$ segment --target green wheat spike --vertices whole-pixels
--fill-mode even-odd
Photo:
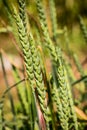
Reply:
[[[50,85],[49,85],[46,73],[44,59],[44,55],[42,50],[41,49],[38,53],[40,61],[41,68],[43,75],[43,76],[45,80],[45,86],[47,86],[48,98],[50,101],[49,106],[51,113],[52,127],[53,130],[55,130],[55,118],[54,120],[55,116],[54,118],[53,108],[52,101],[51,94],[50,90],[51,92],[50,87]],[[37,38],[37,44],[38,44],[40,48],[42,47],[41,42],[39,31],[36,29],[37,34],[36,32]]]
[[[42,48],[42,43],[40,37],[40,33],[37,28],[36,30],[35,28],[36,34],[37,39],[36,37],[36,43],[39,51],[38,52],[39,57],[40,61],[41,68],[43,73],[45,73],[45,69],[44,58]]]
[[[33,38],[31,34],[29,36],[30,46],[31,44],[31,50],[33,62],[34,72],[36,84],[37,92],[38,92],[38,96],[41,108],[43,112],[44,116],[47,126],[48,128],[49,126],[49,121],[48,117],[49,113],[48,114],[46,103],[45,104],[46,98],[46,91],[44,87],[43,76],[42,75],[40,61],[38,55],[38,53],[35,47],[35,43]]]
[[[70,112],[69,103],[67,103],[68,99],[67,93],[68,95],[67,90],[68,92],[67,88],[67,84],[65,76],[66,77],[64,70],[65,71],[64,65],[62,57],[61,50],[57,48],[57,49],[56,52],[57,50],[58,60],[58,66],[57,70],[58,82],[58,88],[60,99],[61,99],[62,109],[65,115],[65,119],[67,123],[67,127],[68,127],[68,123],[69,117]]]
[[[26,10],[25,6],[26,8],[25,1],[26,0],[18,0],[19,9],[19,13],[20,17],[21,18],[26,32],[27,32],[27,25],[26,14]]]
[[[40,17],[40,15],[43,15],[44,17],[44,13],[42,9],[41,11],[42,6],[39,5],[41,5],[41,1],[39,0],[37,2],[36,0],[36,4],[39,6],[37,6],[39,14],[41,24],[41,25],[43,32],[44,37],[46,44],[46,46],[49,50],[50,55],[51,53],[52,61],[57,65],[58,64],[58,68],[57,73],[58,71],[58,77],[59,85],[58,85],[63,95],[62,96],[63,100],[64,98],[64,101],[62,100],[63,106],[62,104],[62,109],[65,115],[64,114],[64,119],[66,123],[65,124],[65,128],[68,130],[68,116],[67,118],[68,113],[68,109],[67,100],[68,102],[67,97],[67,93],[66,82],[65,82],[62,69],[61,64],[59,64],[60,61],[61,63],[61,57],[60,60],[58,58],[56,52],[55,47],[54,47],[49,35],[48,30],[47,32],[47,27],[45,25],[46,20],[45,19],[41,19],[43,17]],[[64,102],[65,100],[65,104]]]
[[[44,100],[45,102],[46,94],[45,93],[43,81],[41,71],[40,64],[37,64],[41,62],[39,62],[39,58],[37,56],[37,52],[35,52],[35,48],[33,42],[31,41],[33,41],[31,37],[31,34],[29,39],[31,48],[30,48],[32,52],[31,51],[33,59],[33,64],[31,65],[33,65],[35,70],[34,71],[35,78],[37,87],[37,89],[39,96],[38,95],[41,104],[41,108],[44,112],[44,115],[46,115],[46,111],[47,109],[45,107]],[[25,23],[25,17],[23,16],[24,14],[23,10],[24,12],[24,8],[22,7],[23,1],[21,1],[20,6],[21,13],[20,11],[21,16],[19,17],[21,17],[24,24],[24,28],[26,26]],[[47,117],[44,118],[47,120]]]
[[[20,100],[21,106],[23,109],[23,113],[27,115],[29,115],[28,104],[26,97],[26,91],[25,93],[26,86],[25,89],[23,85],[20,86],[20,84],[17,88],[17,92]],[[16,82],[19,81],[20,81],[20,77],[19,76],[18,71],[15,66],[12,66],[13,70],[13,74],[16,81]]]
[[[56,11],[55,4],[54,0],[49,0],[50,12],[51,19],[52,23],[52,27],[53,37],[54,40],[57,44],[57,28],[58,30],[57,21]]]
[[[37,11],[40,12],[38,14],[41,22],[43,23],[47,30],[48,30],[47,22],[46,21],[46,17],[44,13],[45,12],[43,7],[42,4],[42,0],[36,0]]]
[[[79,17],[80,27],[82,31],[84,38],[87,44],[87,29],[85,25],[81,16],[77,16]]]
[[[64,129],[68,130],[68,126],[66,125],[67,121],[65,120],[63,111],[61,102],[59,94],[56,83],[53,78],[53,81],[51,83],[52,87],[51,85],[51,93],[53,102],[56,104],[57,110],[57,115],[60,122],[61,128]]]
[[[69,101],[69,107],[70,107],[70,117],[73,120],[74,123],[73,126],[74,126],[75,130],[78,130],[78,123],[77,123],[77,117],[76,117],[76,114],[74,109],[74,103],[73,103],[72,93],[71,93],[71,90],[70,88],[71,86],[68,78],[69,77],[73,83],[74,78],[73,78],[72,71],[71,71],[71,68],[69,68],[70,67],[68,64],[65,65],[64,73],[65,73],[64,75],[65,75],[65,78],[66,78],[66,83],[67,83],[68,101]],[[67,74],[69,74],[69,76]],[[68,71],[67,71],[68,68]],[[67,72],[69,72],[67,73]],[[69,69],[70,69],[70,70]],[[70,77],[71,77],[71,78]]]
[[[24,55],[24,58],[27,72],[28,76],[31,86],[34,86],[34,80],[33,82],[34,77],[33,70],[32,62],[32,58],[31,51],[30,51],[28,38],[25,31],[22,21],[19,16],[19,14],[18,16],[15,8],[14,9],[14,17],[16,21],[16,23],[18,27],[19,34],[20,42],[21,43]]]
[[[59,86],[60,92],[60,96],[61,94],[60,98],[63,99],[64,102],[62,103],[66,102],[64,103],[67,103],[68,106],[65,106],[66,107],[65,109],[64,107],[64,111],[66,111],[66,114],[69,121],[70,115],[71,117],[70,111],[72,114],[72,116],[74,123],[75,130],[78,130],[78,127],[77,118],[73,108],[74,107],[73,102],[72,96],[70,88],[70,85],[68,79],[66,70],[64,64],[63,59],[61,54],[61,50],[59,50],[57,49],[58,52],[57,52],[59,60],[59,65],[60,63],[59,67],[60,65],[59,70],[59,80],[60,78],[59,82],[60,86],[59,84],[60,88]],[[63,93],[65,94],[65,97],[62,96],[64,96]],[[64,85],[65,83],[65,87]],[[68,100],[68,104],[67,102]],[[68,107],[68,110],[67,108]]]
[[[70,109],[69,107],[70,111],[70,119],[74,120],[73,121],[73,125],[75,129],[76,130],[78,130],[78,126],[77,117],[75,112],[74,107],[73,99],[70,87],[72,86],[69,84],[69,82],[68,78],[67,73],[65,68],[65,73],[67,85],[67,87],[68,97],[69,105]]]
[[[54,47],[49,35],[48,30],[46,19],[44,12],[44,10],[42,4],[40,0],[36,0],[36,3],[38,12],[41,25],[43,33],[44,38],[46,45],[47,49],[48,47],[49,52],[51,52],[51,54],[53,61],[57,61],[57,55],[56,57],[55,47]]]
[[[34,113],[35,115],[35,110],[34,110],[36,107],[36,99],[34,87],[35,85],[34,77],[33,68],[32,63],[33,65],[32,56],[29,43],[27,35],[25,31],[25,29],[22,21],[17,13],[16,9],[14,8],[16,7],[13,7],[14,11],[14,16],[18,29],[19,34],[18,32],[19,37],[23,52],[24,56],[25,65],[26,67],[26,71],[28,76],[29,82],[31,88],[32,102]],[[31,129],[33,129],[33,127],[34,127],[32,123],[33,121],[31,123]],[[36,117],[34,114],[34,119],[35,121],[35,117]],[[32,116],[31,119],[32,121]]]

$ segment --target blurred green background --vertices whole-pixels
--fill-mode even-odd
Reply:
[[[87,0],[55,0],[56,6],[57,11],[58,21],[61,25],[65,25],[66,24],[69,26],[75,23],[76,22],[78,22],[77,17],[78,13],[79,14],[84,17],[87,17]],[[6,14],[5,16],[6,12],[5,14],[2,0],[0,0],[0,17],[4,18],[5,20]],[[34,3],[34,0],[26,0],[27,5],[29,5],[31,7],[31,4]],[[10,4],[10,1],[13,1],[15,4],[17,0],[7,0]],[[46,1],[47,4],[48,2],[48,0],[44,0],[42,1]],[[32,6],[33,10],[34,8],[34,6]]]

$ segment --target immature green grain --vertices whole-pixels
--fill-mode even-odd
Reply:
[[[38,13],[40,19],[40,23],[41,21],[47,29],[48,30],[47,22],[46,21],[46,17],[44,13],[45,12],[43,7],[42,4],[42,0],[36,0],[36,4]]]
[[[60,50],[59,51],[60,55],[57,56],[60,57],[58,58],[62,60],[59,61],[60,66],[59,69],[59,78],[61,78],[59,81],[60,87],[58,88],[63,89],[63,90],[60,90],[61,100],[62,98],[64,102],[62,104],[65,102],[67,102],[67,107],[69,107],[65,109],[64,107],[64,111],[68,111],[67,112],[66,114],[68,115],[66,115],[68,119],[68,122],[71,117],[74,123],[74,125],[73,125],[75,129],[76,130],[78,130],[78,126],[76,114],[74,110],[74,105],[72,96],[70,88],[70,85],[68,79],[66,70],[64,64],[63,58],[60,56],[62,56]],[[64,85],[62,88],[62,84],[63,86],[65,83],[65,89],[67,90],[64,90],[64,89]],[[63,95],[64,97],[63,92],[65,94],[65,98],[67,99],[64,99]],[[57,53],[58,55],[58,51]],[[61,75],[62,74],[64,75]]]
[[[25,6],[26,8],[25,0],[18,0],[19,7],[19,11],[20,19],[21,17],[26,33],[27,31],[27,27],[26,14],[26,10]]]
[[[34,74],[36,83],[36,87],[37,89],[38,95],[40,106],[43,112],[47,127],[48,130],[49,128],[49,117],[48,119],[49,114],[47,110],[46,99],[46,91],[44,87],[44,83],[42,74],[41,70],[40,59],[39,60],[37,49],[35,47],[35,43],[33,38],[31,34],[30,33],[29,38],[31,49],[32,57],[34,70]]]
[[[57,31],[58,27],[57,24],[57,20],[56,11],[55,4],[54,0],[49,0],[50,14],[52,23],[52,27],[53,37],[54,40],[57,44]]]
[[[32,103],[34,112],[35,114],[35,110],[34,110],[36,107],[36,100],[34,87],[35,85],[34,77],[33,68],[32,64],[33,66],[32,56],[30,48],[30,46],[27,35],[26,34],[24,26],[22,21],[17,13],[16,9],[13,7],[14,9],[14,16],[18,29],[19,34],[18,32],[20,42],[21,44],[24,56],[25,66],[26,66],[26,70],[28,77],[29,82],[31,90],[32,99]],[[31,129],[33,129],[33,127],[34,127],[32,123],[34,122],[32,120],[31,125]],[[34,118],[36,117],[31,117]]]
[[[24,58],[27,72],[29,79],[31,85],[32,83],[32,86],[34,86],[34,82],[32,82],[34,78],[33,69],[32,62],[33,64],[32,59],[32,57],[31,52],[29,47],[29,43],[28,38],[25,31],[22,21],[16,11],[16,9],[14,9],[14,17],[16,21],[16,23],[18,27],[19,36],[20,42],[21,43],[24,55]]]
[[[80,15],[79,17],[80,27],[82,31],[84,38],[87,44],[87,29],[84,23],[82,18],[81,17]]]
[[[49,85],[47,76],[45,66],[45,62],[43,61],[45,61],[43,52],[41,46],[42,48],[41,42],[40,35],[38,30],[36,30],[37,34],[36,33],[37,37],[37,45],[40,45],[38,46],[37,46],[39,50],[39,53],[38,51],[40,61],[41,69],[44,79],[45,83],[43,84],[47,87],[48,97],[49,101],[50,99],[49,106],[51,113],[50,113],[52,125],[52,129],[55,130],[55,118],[54,120],[55,116],[54,118],[53,106],[52,102],[51,91],[50,93],[51,89],[50,91],[50,85]]]
[[[67,88],[67,84],[66,80],[65,69],[62,56],[61,52],[58,48],[57,50],[58,60],[57,77],[58,75],[58,88],[61,101],[62,107],[63,113],[64,111],[66,121],[68,122],[69,118],[70,111],[69,104],[67,101],[68,101],[68,97],[67,94],[68,94],[67,90],[68,92]],[[68,123],[67,126],[68,128]]]
[[[51,94],[53,102],[56,104],[57,112],[58,119],[60,119],[60,124],[62,129],[67,129],[66,122],[64,118],[64,115],[61,102],[59,96],[59,94],[56,83],[53,81],[51,83],[52,87],[51,85]]]
[[[27,72],[30,84],[32,85],[30,86],[34,86],[35,84],[33,80],[34,79],[33,68],[32,63],[33,63],[32,59],[32,55],[30,50],[30,46],[28,38],[26,31],[26,20],[25,5],[25,0],[19,0],[19,11],[20,11],[18,16],[16,9],[14,7],[14,17],[18,28],[20,43],[21,43],[24,55],[24,58]],[[20,18],[19,16],[20,14]]]
[[[35,27],[36,37],[36,42],[35,40],[37,47],[38,53],[40,61],[41,69],[42,69],[42,73],[45,73],[45,68],[44,57],[42,48],[43,48],[42,44],[39,30],[36,28]]]
[[[55,51],[55,47],[54,47],[49,35],[48,30],[46,19],[44,12],[44,10],[42,4],[40,0],[36,0],[36,3],[38,12],[41,25],[44,37],[44,39],[46,43],[47,48],[49,49],[53,58],[53,60],[57,60],[57,57]]]
[[[35,44],[31,34],[29,36],[30,47],[32,56],[32,59],[33,63],[32,64],[34,68],[34,75],[36,83],[36,85],[38,93],[38,97],[40,101],[40,105],[42,110],[44,114],[45,119],[48,126],[48,122],[46,121],[48,121],[47,116],[47,110],[45,102],[46,94],[44,87],[43,79],[41,71],[40,63],[39,58],[37,55],[38,54],[34,45]],[[20,12],[22,20],[24,24],[24,28],[26,26],[25,23],[25,17],[23,16],[24,12],[24,7],[22,7],[23,1],[24,0],[22,0],[20,4]]]
[[[49,35],[47,25],[46,27],[47,23],[46,25],[46,20],[44,12],[41,1],[39,0],[36,1],[36,2],[39,15],[40,19],[40,21],[44,37],[44,38],[46,45],[47,49],[48,47],[49,52],[51,55],[52,60],[54,64],[58,65],[57,71],[58,75],[58,82],[59,82],[58,86],[59,88],[57,89],[61,90],[58,92],[61,93],[62,96],[61,95],[60,98],[62,97],[62,101],[61,100],[62,106],[63,116],[64,120],[63,120],[64,122],[63,129],[66,128],[64,129],[68,130],[68,116],[67,118],[68,112],[68,107],[67,100],[68,102],[67,97],[67,90],[66,85],[65,78],[63,74],[63,69],[60,63],[61,63],[61,58],[59,59],[56,53],[55,47],[54,47]]]
[[[66,70],[65,71],[66,81],[67,85],[68,99],[69,105],[70,109],[69,107],[70,111],[70,117],[68,118],[72,119],[73,123],[73,126],[75,130],[78,130],[78,125],[77,118],[74,108],[74,104],[72,95],[70,87],[71,87],[70,83],[69,82]]]

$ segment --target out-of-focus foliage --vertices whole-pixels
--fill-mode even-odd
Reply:
[[[56,4],[57,13],[59,24],[62,25],[60,24],[64,25],[66,24],[71,25],[77,21],[78,20],[77,17],[79,13],[81,16],[85,16],[86,18],[87,14],[87,0],[55,0]],[[4,18],[6,18],[6,17],[4,9],[2,2],[2,0],[0,0],[0,16]],[[30,10],[30,8],[35,11],[34,5],[31,3],[34,3],[34,0],[26,0],[27,5],[29,8]],[[13,1],[15,4],[17,0],[8,0],[9,3]],[[48,3],[48,0],[43,0],[47,2],[44,3]],[[47,8],[49,8],[48,6]]]
[[[79,14],[83,16],[87,16],[87,12],[86,14],[87,10],[87,0],[81,0],[83,1],[79,0],[56,0],[56,4],[58,17],[58,21],[64,24],[66,23],[67,24],[71,24],[77,21],[77,15]]]

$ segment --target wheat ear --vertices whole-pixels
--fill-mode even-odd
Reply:
[[[26,70],[28,77],[29,82],[31,90],[32,100],[33,110],[35,107],[37,111],[36,104],[36,99],[34,87],[35,85],[34,77],[33,68],[32,64],[33,64],[32,60],[32,56],[29,43],[27,35],[25,31],[25,29],[22,21],[17,13],[16,9],[13,7],[14,11],[14,16],[18,29],[19,34],[18,32],[20,42],[21,44],[24,56],[25,66],[26,66]],[[33,128],[32,129],[33,125],[32,123],[34,122],[32,120],[31,127],[32,130]]]
[[[58,61],[59,60],[56,53],[55,47],[54,47],[49,35],[47,25],[46,27],[47,23],[46,25],[46,20],[44,12],[41,1],[39,0],[36,1],[36,2],[39,15],[42,29],[43,30],[44,40],[45,38],[46,47],[48,48],[49,52],[51,55],[52,60],[55,64],[59,64]],[[66,98],[63,97],[66,97],[67,93],[65,93],[66,91],[65,80],[62,85],[61,87],[60,85],[62,84],[59,84],[59,86],[61,91],[63,95],[62,95],[65,102],[66,99],[66,101],[65,105],[62,99],[62,102],[65,106],[62,107],[62,109],[66,109],[65,110],[62,112],[66,111],[66,112],[62,114],[64,114],[63,116],[64,118],[64,123],[63,128],[66,128],[64,129],[68,130],[68,121],[67,116],[65,116],[65,113],[67,113],[67,111],[66,110],[68,109],[67,106],[67,102]],[[63,79],[62,76],[65,77],[62,75],[60,79],[60,75],[58,75],[58,79],[60,83],[62,80],[61,79]],[[61,67],[62,70],[61,66],[58,66],[58,68],[57,72],[60,73],[62,72],[59,72]],[[64,93],[63,91],[64,89]]]
[[[38,93],[38,97],[40,104],[41,109],[43,112],[47,127],[48,130],[49,128],[49,117],[48,119],[49,115],[46,103],[46,91],[44,87],[44,83],[42,74],[41,69],[40,61],[37,50],[35,47],[35,43],[32,35],[31,33],[29,36],[29,38],[31,49],[32,57],[33,61],[34,73],[36,84],[37,91]]]

